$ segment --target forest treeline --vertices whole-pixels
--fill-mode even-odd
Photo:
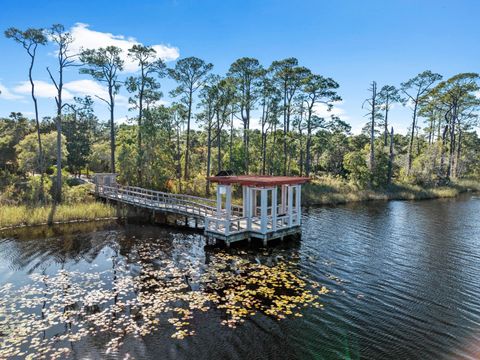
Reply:
[[[73,38],[61,24],[47,29],[7,29],[4,34],[24,49],[27,62],[25,70],[30,82],[34,118],[30,119],[17,112],[0,119],[0,186],[5,198],[26,202],[60,202],[68,196],[68,183],[73,175],[96,172],[117,172],[122,183],[152,188],[209,195],[210,189],[205,177],[228,169],[237,174],[293,175],[317,177],[328,175],[345,179],[361,189],[386,189],[394,182],[433,186],[446,184],[452,179],[480,176],[480,140],[478,135],[479,77],[478,73],[461,73],[445,80],[441,75],[427,70],[400,84],[370,84],[363,106],[366,124],[361,134],[352,135],[350,125],[329,111],[342,100],[338,93],[339,84],[330,77],[312,72],[293,57],[262,65],[257,59],[246,57],[235,60],[225,74],[215,74],[214,65],[196,57],[181,58],[168,68],[151,46],[135,45],[128,51],[128,58],[136,63],[138,70],[133,75],[125,76],[122,50],[114,46],[96,49],[85,49],[78,55],[69,51]],[[46,70],[56,91],[54,114],[39,114],[33,75],[38,54],[48,42],[56,46],[57,68]],[[106,87],[107,97],[92,95],[66,102],[62,99],[65,70],[71,66]],[[407,134],[395,133],[395,124],[389,122],[390,113],[400,106],[408,107],[410,126]],[[121,88],[129,92],[130,116],[127,123],[116,123],[116,98]],[[175,101],[162,106],[162,81],[168,78],[177,84],[169,95]],[[92,108],[95,101],[108,109],[109,119],[99,119]]]

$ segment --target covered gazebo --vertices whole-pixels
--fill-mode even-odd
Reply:
[[[279,238],[299,232],[301,223],[301,186],[310,180],[306,177],[282,176],[266,176],[243,175],[239,176],[215,176],[207,178],[210,182],[217,183],[216,214],[205,219],[205,232],[207,236],[224,239],[228,244],[231,242],[244,239],[259,238],[263,240],[264,244],[271,239]],[[242,186],[242,206],[232,204],[232,186]]]

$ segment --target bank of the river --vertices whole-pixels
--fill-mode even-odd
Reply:
[[[87,203],[64,204],[55,207],[49,206],[41,206],[31,207],[23,205],[4,205],[0,207],[0,230],[14,227],[40,225],[51,223],[61,223],[89,221],[112,218],[116,218],[116,211],[114,207],[100,202],[85,202]]]
[[[331,205],[355,202],[377,200],[419,200],[441,198],[452,198],[466,192],[480,192],[480,181],[470,180],[460,180],[453,182],[446,186],[430,187],[425,187],[402,183],[396,183],[384,190],[369,190],[359,189],[353,185],[345,181],[334,178],[323,178],[313,180],[308,184],[304,185],[302,193],[302,205]]]

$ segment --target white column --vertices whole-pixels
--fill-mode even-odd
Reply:
[[[252,217],[256,216],[257,197],[257,190],[256,188],[252,188],[251,191],[251,215]]]
[[[216,205],[217,215],[219,216],[221,215],[222,205],[222,200],[221,187],[224,185],[217,184],[217,201]]]
[[[301,223],[301,185],[297,185],[296,188],[296,208],[297,222],[296,220],[297,225],[300,225]]]
[[[275,186],[272,190],[272,227],[273,231],[276,231],[277,225],[277,194],[278,188]]]
[[[293,187],[291,186],[287,186],[287,190],[288,200],[287,207],[288,213],[287,211],[288,217],[288,226],[290,227],[292,226],[293,214]]]
[[[244,216],[248,217],[247,218],[247,228],[250,232],[251,229],[252,209],[251,201],[252,203],[252,190],[250,187],[244,186],[246,199],[245,200]]]
[[[281,185],[281,213],[284,214],[285,214],[286,210],[286,196],[287,186],[285,185]]]
[[[260,190],[261,194],[261,213],[260,211],[261,217],[261,233],[264,234],[267,232],[267,221],[268,217],[267,212],[267,204],[268,196],[267,189],[262,189]]]
[[[248,187],[245,185],[243,185],[242,187],[242,191],[243,209],[243,217],[247,217],[248,209],[248,204],[247,200],[248,194]]]
[[[226,202],[225,206],[226,214],[226,219],[230,219],[231,217],[231,202],[232,196],[231,192],[232,190],[232,186],[230,185],[226,186],[225,185],[226,195]]]

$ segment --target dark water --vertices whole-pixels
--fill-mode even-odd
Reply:
[[[437,200],[417,202],[379,202],[327,208],[304,209],[302,240],[273,245],[266,249],[242,246],[229,250],[205,248],[205,239],[199,234],[182,232],[177,229],[132,225],[94,224],[63,228],[27,230],[4,235],[0,245],[0,340],[4,354],[22,357],[28,354],[76,358],[203,359],[479,359],[480,355],[480,202],[479,196],[467,196],[452,200]],[[239,313],[233,314],[225,304],[228,294],[237,297],[228,304],[240,303]],[[283,299],[276,308],[271,304],[272,299]],[[135,337],[135,326],[146,332]],[[185,325],[172,322],[183,316]],[[291,314],[286,310],[291,303],[296,304]],[[146,324],[145,318],[158,320]],[[181,309],[192,309],[188,315]],[[128,323],[130,331],[122,332]]]

